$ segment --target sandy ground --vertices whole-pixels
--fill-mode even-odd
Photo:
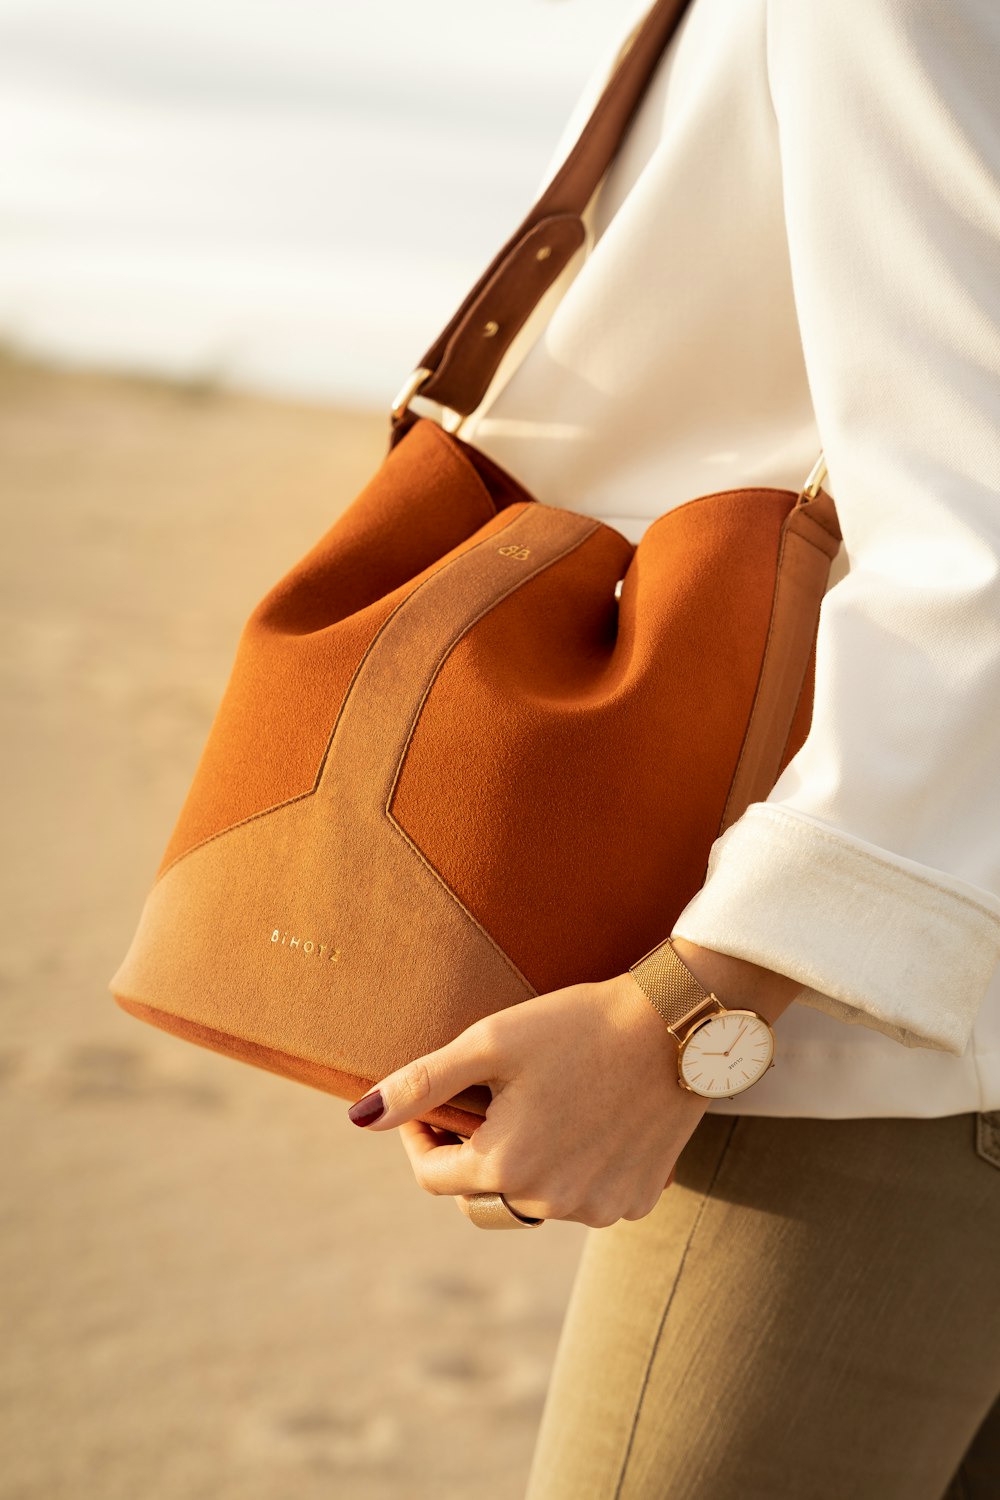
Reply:
[[[298,407],[199,389],[48,372],[6,361],[0,368],[0,468],[3,502],[3,827],[6,840],[0,958],[5,1013],[0,1058],[2,1189],[0,1396],[2,1500],[344,1500],[361,1492],[370,1500],[511,1500],[522,1495],[546,1382],[585,1229],[555,1222],[536,1234],[488,1235],[469,1225],[453,1203],[420,1192],[396,1135],[362,1136],[339,1101],[148,1029],[116,1007],[105,988],[127,945],[226,678],[240,625],[257,599],[354,495],[385,449],[385,418]]]

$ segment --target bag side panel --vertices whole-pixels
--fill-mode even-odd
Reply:
[[[231,676],[158,873],[210,837],[314,789],[333,725],[360,659],[390,614],[423,577],[495,515],[495,504],[474,466],[434,423],[421,420],[383,462],[375,476],[304,558],[273,588],[254,610],[241,635]]]

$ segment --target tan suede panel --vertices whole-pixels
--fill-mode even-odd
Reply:
[[[620,604],[614,604],[614,583],[623,559],[618,533],[604,526],[583,547],[500,602],[451,652],[417,723],[392,805],[393,813],[447,882],[539,991],[618,974],[668,932],[673,920],[701,884],[744,740],[768,639],[783,528],[796,497],[785,490],[723,491],[669,511],[649,525],[626,569]],[[786,740],[802,681],[802,673],[781,675],[769,700],[768,731],[780,750]],[[794,547],[783,554],[796,573],[788,591],[796,614],[814,629],[816,604]],[[743,789],[767,793],[766,775],[746,776]]]
[[[473,917],[385,812],[407,739],[442,659],[474,622],[602,527],[591,518],[531,503],[511,506],[480,537],[426,577],[398,606],[367,651],[339,716],[316,792],[230,829],[171,864],[149,894],[132,946],[111,983],[115,996],[173,1014],[192,1023],[356,1077],[375,1079],[446,1042],[477,1018],[535,994],[531,983]]]
[[[394,608],[423,577],[495,515],[497,505],[464,446],[427,420],[416,423],[367,485],[305,557],[262,599],[243,629],[230,679],[186,800],[160,866],[161,871],[197,844],[246,818],[313,789],[334,718],[363,653]]]
[[[751,802],[765,799],[784,766],[804,740],[809,726],[815,665],[815,647],[820,607],[830,568],[840,544],[840,533],[830,498],[821,494],[816,501],[795,506],[784,523],[774,598],[759,683],[733,783],[718,833],[740,818]]]

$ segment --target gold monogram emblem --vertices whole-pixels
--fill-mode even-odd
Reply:
[[[310,939],[302,939],[297,935],[276,927],[271,933],[270,942],[277,946],[283,946],[304,956],[314,956],[332,962],[338,962],[343,951],[328,944],[320,943]]]
[[[499,554],[505,556],[515,557],[519,559],[525,559],[529,556],[530,548],[514,544],[508,544],[498,549]]]

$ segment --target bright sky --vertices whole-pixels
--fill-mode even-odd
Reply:
[[[199,375],[293,393],[384,404],[529,206],[580,88],[646,5],[602,0],[363,0],[0,0],[0,339],[62,360]]]

